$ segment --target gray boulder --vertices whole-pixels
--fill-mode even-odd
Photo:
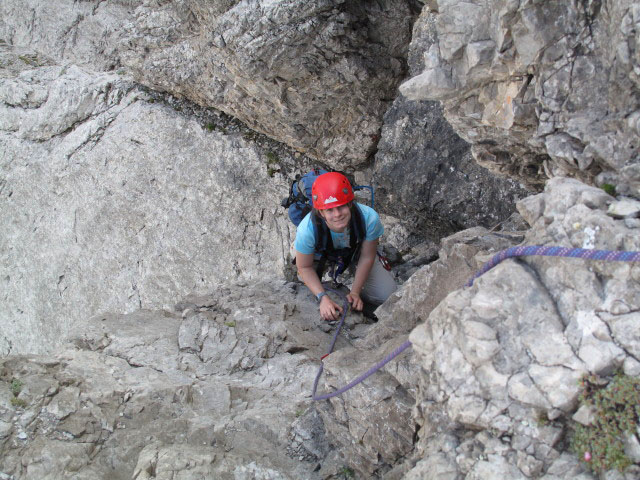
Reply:
[[[563,453],[562,439],[578,406],[579,378],[586,373],[608,375],[619,369],[637,377],[637,310],[640,305],[637,265],[623,262],[603,262],[551,257],[524,257],[503,262],[476,280],[472,286],[450,293],[410,335],[414,352],[424,372],[417,395],[419,405],[417,422],[422,425],[417,451],[430,454],[424,465],[417,464],[416,476],[435,461],[441,474],[428,475],[424,478],[526,478],[547,473],[550,478],[576,478],[576,472],[591,479],[573,459],[571,468],[556,466]],[[616,250],[640,251],[638,231],[607,215],[608,204],[615,200],[601,190],[571,179],[555,178],[548,183],[544,193],[518,203],[520,213],[532,225],[522,244],[549,245]],[[453,436],[443,443],[443,431]]]
[[[506,219],[515,209],[515,202],[531,193],[514,180],[491,172],[477,164],[472,157],[470,145],[457,135],[444,117],[441,105],[433,101],[414,101],[400,95],[386,113],[372,175],[377,188],[376,194],[385,211],[406,221],[415,237],[438,240],[462,229],[478,226],[491,227]],[[426,7],[414,25],[413,35],[409,51],[409,66],[411,75],[418,75],[424,68],[424,59],[422,53],[437,42],[436,17]]]

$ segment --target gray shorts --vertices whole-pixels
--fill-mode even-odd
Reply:
[[[377,255],[369,275],[363,286],[361,294],[362,298],[366,301],[377,306],[385,302],[397,289],[397,285],[393,276],[383,265],[381,258]],[[355,266],[353,270],[355,271]]]

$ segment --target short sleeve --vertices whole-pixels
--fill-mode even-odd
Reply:
[[[296,229],[296,235],[294,245],[296,251],[302,254],[313,254],[315,251],[315,237],[313,228],[313,224],[310,219],[311,215],[310,213],[305,216]]]
[[[365,241],[373,241],[381,237],[384,232],[384,228],[382,224],[378,213],[370,207],[364,205],[358,204],[359,207],[363,215],[363,218],[366,226],[366,230]]]

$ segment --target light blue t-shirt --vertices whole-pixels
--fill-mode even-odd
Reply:
[[[315,239],[313,222],[311,219],[311,212],[303,218],[297,228],[294,246],[296,250],[303,254],[313,254],[315,251]],[[370,207],[356,203],[362,214],[363,220],[366,226],[366,230],[365,241],[371,241],[378,239],[384,232],[384,228],[377,213]],[[334,248],[338,249],[349,247],[350,236],[349,227],[342,233],[337,233],[330,230]]]

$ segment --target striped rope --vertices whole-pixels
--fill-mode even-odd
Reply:
[[[477,272],[464,286],[470,287],[476,279],[507,258],[523,256],[547,256],[576,258],[609,261],[619,261],[636,262],[640,261],[640,251],[613,251],[551,246],[523,246],[509,248],[498,253]],[[411,346],[411,342],[407,340],[376,364],[348,384],[331,393],[320,395],[316,395],[318,384],[322,374],[324,366],[322,363],[314,381],[312,395],[314,401],[325,400],[340,395],[357,385],[376,372]],[[322,359],[332,353],[340,331],[343,325],[349,305],[347,299],[341,292],[328,289],[343,299],[343,312],[327,354],[322,357]]]
[[[618,251],[598,250],[578,248],[571,248],[555,246],[522,246],[518,247],[512,247],[502,251],[497,254],[478,271],[464,286],[470,287],[476,279],[497,265],[504,260],[508,258],[523,256],[547,256],[576,258],[609,261],[622,261],[635,262],[640,261],[640,252],[636,251]]]

